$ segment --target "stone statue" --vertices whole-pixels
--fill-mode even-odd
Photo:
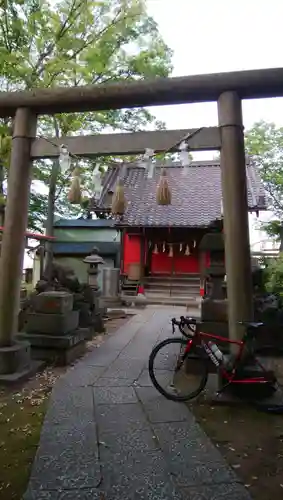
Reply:
[[[68,266],[64,266],[60,264],[52,262],[51,277],[49,281],[44,275],[38,282],[35,287],[35,291],[24,301],[19,316],[19,331],[22,331],[25,323],[26,313],[33,310],[33,298],[40,293],[50,291],[65,291],[73,294],[74,298],[73,310],[79,310],[79,326],[83,328],[90,327],[92,326],[95,313],[95,304],[91,287],[87,284],[80,283],[72,268]]]

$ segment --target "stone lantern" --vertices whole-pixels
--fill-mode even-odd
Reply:
[[[226,334],[228,335],[226,285],[224,278],[226,273],[224,259],[225,255],[224,248],[224,241],[223,234],[219,232],[212,232],[204,235],[200,243],[199,248],[203,251],[209,251],[210,255],[210,265],[206,270],[206,274],[208,278],[207,289],[206,295],[201,304],[201,318],[203,322],[217,322],[217,328],[219,328],[219,322],[226,324],[225,330],[227,330]],[[214,333],[213,327],[210,323],[211,333]]]
[[[88,283],[93,290],[94,292],[98,292],[99,288],[97,280],[98,275],[100,271],[99,271],[98,267],[100,264],[104,264],[104,260],[102,258],[98,253],[98,248],[94,247],[91,252],[91,254],[86,257],[83,261],[84,263],[88,264]]]
[[[105,309],[100,303],[100,299],[99,298],[101,293],[99,287],[97,280],[99,272],[98,266],[101,264],[104,264],[104,260],[102,258],[98,253],[98,248],[94,247],[89,255],[84,258],[83,262],[88,264],[88,283],[91,288],[93,292],[93,302],[94,306],[92,318],[94,331],[99,332],[103,332],[104,330],[103,319],[102,319]]]

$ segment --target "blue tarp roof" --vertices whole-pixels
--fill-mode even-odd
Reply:
[[[110,228],[115,227],[115,221],[110,219],[60,219],[54,222],[54,226],[55,228],[59,227],[90,228]]]
[[[93,247],[97,247],[98,251],[101,256],[106,255],[114,255],[118,253],[120,249],[120,242],[58,242],[58,241],[53,244],[53,251],[56,255],[60,254],[64,255],[68,254],[69,255],[86,255],[90,253]]]

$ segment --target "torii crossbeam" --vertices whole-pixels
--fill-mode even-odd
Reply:
[[[14,116],[14,125],[10,168],[9,173],[9,187],[0,268],[0,347],[11,345],[16,323],[17,302],[24,249],[24,239],[27,217],[31,172],[31,144],[36,135],[36,119],[38,115],[80,111],[89,111],[196,102],[217,101],[218,108],[224,216],[227,287],[229,306],[229,332],[231,338],[238,338],[242,333],[238,321],[253,319],[252,300],[251,271],[248,220],[244,141],[241,99],[283,96],[283,68],[171,78],[159,78],[135,82],[123,82],[82,88],[38,89],[26,92],[0,93],[0,117]]]

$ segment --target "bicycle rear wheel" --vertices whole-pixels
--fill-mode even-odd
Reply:
[[[208,370],[207,361],[201,349],[193,345],[189,353],[184,359],[184,352],[188,342],[183,338],[169,338],[156,345],[151,353],[148,366],[150,378],[155,388],[166,398],[173,401],[182,402],[187,401],[196,397],[202,392],[206,385],[208,377]]]

